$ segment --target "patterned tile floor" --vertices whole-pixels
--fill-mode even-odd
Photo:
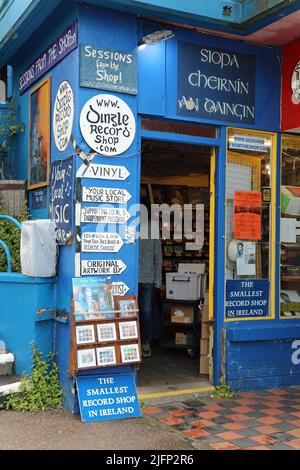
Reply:
[[[179,403],[146,407],[143,411],[144,415],[151,416],[162,423],[180,431],[191,440],[200,440],[213,450],[300,450],[300,387],[293,387],[285,389],[273,389],[256,392],[243,392],[235,399],[226,400],[218,399],[202,400],[198,398]]]

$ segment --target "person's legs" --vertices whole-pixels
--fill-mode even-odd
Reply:
[[[141,341],[143,347],[144,345],[145,352],[144,356],[151,354],[150,346],[151,334],[152,307],[152,300],[153,284],[149,283],[140,283],[139,286],[139,298],[138,296],[139,302],[140,319]],[[149,354],[146,352],[149,351]]]

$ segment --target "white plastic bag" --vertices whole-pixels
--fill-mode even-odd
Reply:
[[[34,277],[51,277],[56,275],[57,249],[55,226],[54,222],[47,219],[42,220],[26,221],[22,223],[21,236],[21,270],[23,275]]]

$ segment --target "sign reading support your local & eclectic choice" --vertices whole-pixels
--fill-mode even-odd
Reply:
[[[123,241],[118,233],[108,232],[82,232],[82,252],[101,252],[114,253],[119,251],[123,245]]]
[[[87,276],[94,275],[119,275],[124,272],[127,266],[122,260],[118,259],[95,259],[91,260],[81,260],[81,275],[89,275]]]
[[[80,129],[86,143],[96,152],[105,156],[115,156],[123,153],[132,145],[136,131],[136,125],[135,118],[127,103],[120,98],[116,96],[108,94],[101,94],[92,97],[84,104],[80,117]]]
[[[81,45],[80,52],[80,86],[84,87],[107,90],[135,95],[137,94],[137,77],[136,54],[128,52],[112,50],[98,46],[88,45]]]
[[[82,376],[76,378],[80,411],[82,422],[103,421],[117,419],[132,418],[141,416],[134,376],[133,374],[114,374],[116,375],[94,376]]]
[[[71,137],[73,124],[74,114],[74,100],[73,91],[69,82],[64,80],[60,85],[57,92],[54,105],[53,114],[53,131],[55,144],[58,150],[61,152],[65,151],[67,148]]]
[[[207,120],[219,120],[242,123],[255,124],[255,72],[256,64],[254,55],[248,55],[222,49],[179,41],[178,46],[178,102],[177,115],[195,117]]]
[[[226,280],[226,319],[234,319],[236,320],[267,317],[269,314],[269,281],[261,279],[246,280]]]
[[[130,216],[129,212],[124,208],[119,208],[103,206],[99,207],[98,206],[94,207],[81,207],[81,222],[84,223],[110,224],[125,224],[129,220]]]
[[[57,240],[59,245],[65,245],[72,235],[73,192],[72,190],[73,186],[73,160],[71,156],[67,159],[52,162],[51,166],[50,187],[50,218],[55,222],[57,230]]]

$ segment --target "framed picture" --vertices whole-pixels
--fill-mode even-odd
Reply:
[[[95,337],[94,326],[92,325],[82,325],[80,326],[76,326],[76,343],[79,345],[83,344],[94,343],[95,341]]]
[[[96,365],[96,358],[95,349],[82,349],[77,351],[77,359],[78,369],[88,368],[95,367]]]
[[[140,360],[139,346],[137,343],[135,344],[120,345],[121,353],[121,357],[122,363],[126,363],[139,362]]]
[[[97,319],[102,318],[115,318],[114,311],[113,286],[112,284],[107,284],[107,280],[97,278],[87,277],[85,278],[73,278],[73,287],[74,309],[76,321]]]
[[[138,337],[137,321],[128,321],[126,322],[119,322],[119,330],[120,338],[121,340],[132,339],[137,339]]]
[[[112,365],[116,364],[116,355],[115,348],[114,346],[110,346],[108,347],[103,347],[97,348],[97,365],[100,366],[105,366]]]
[[[28,170],[28,188],[31,189],[43,186],[47,186],[49,177],[50,143],[50,79],[49,77],[31,91],[29,101],[29,147]]]
[[[117,340],[115,323],[103,323],[97,325],[97,330],[98,342],[102,342],[115,341]]]
[[[138,313],[138,305],[136,296],[116,296],[114,297],[115,305],[115,310],[119,311],[119,317],[121,318],[132,317],[132,316],[136,317]]]

